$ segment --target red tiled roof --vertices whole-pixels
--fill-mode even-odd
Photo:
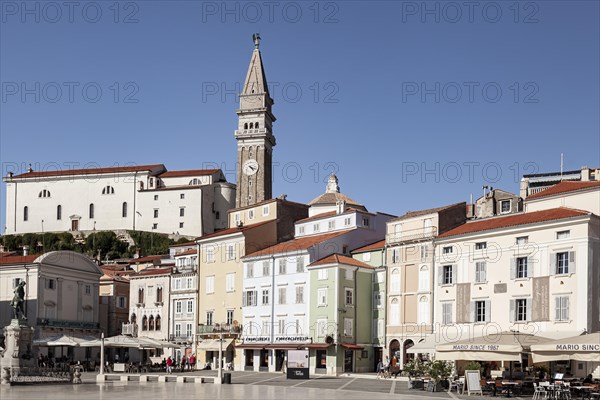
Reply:
[[[37,259],[41,255],[28,255],[26,256],[8,256],[0,257],[0,265],[11,265],[20,264],[31,263]]]
[[[239,211],[257,207],[268,204],[273,203],[279,203],[283,205],[291,205],[300,208],[308,208],[309,206],[305,204],[292,201],[285,199],[275,198],[264,200],[263,201],[246,206],[231,209],[226,212],[230,213],[234,213]]]
[[[61,170],[39,171],[33,171],[14,176],[14,178],[26,178],[43,177],[60,176],[83,175],[91,175],[130,172],[143,171],[165,170],[165,166],[162,164],[154,164],[152,165],[128,166],[97,168],[69,169]]]
[[[465,204],[465,210],[467,209],[465,201],[460,203],[457,203],[449,205],[428,209],[415,211],[408,211],[403,215],[393,219],[390,222],[401,220],[414,217],[430,214],[437,213],[450,208],[461,205]]]
[[[352,252],[354,253],[370,251],[375,250],[380,250],[384,248],[385,246],[385,239],[378,241],[354,250]]]
[[[312,246],[342,235],[351,231],[351,229],[319,235],[314,235],[302,237],[279,243],[256,252],[247,255],[243,258],[282,253],[283,253],[307,249]]]
[[[331,264],[342,264],[354,266],[364,268],[372,269],[376,268],[365,263],[355,259],[354,258],[339,254],[333,254],[328,256],[314,262],[307,266],[307,268],[324,265]]]
[[[600,187],[600,181],[563,181],[548,188],[542,191],[531,195],[526,198],[526,200],[538,198],[573,191],[586,189],[591,188]]]
[[[186,255],[197,254],[198,251],[195,247],[194,249],[190,249],[179,253],[175,254],[175,257],[182,256]]]
[[[159,260],[165,258],[169,258],[169,255],[149,255],[151,256],[147,256],[136,258],[131,260],[131,263],[142,263],[151,262],[155,260]]]
[[[589,212],[562,207],[528,213],[514,214],[502,217],[485,219],[468,222],[438,236],[438,238],[460,235],[509,227],[562,219],[588,215],[590,214]]]
[[[211,175],[219,171],[219,169],[201,169],[197,170],[187,170],[167,171],[159,175],[160,178],[189,177]]]
[[[186,242],[178,244],[174,244],[168,247],[174,248],[172,247],[178,247],[195,246],[196,244],[196,242],[194,241],[188,241],[190,242]]]
[[[241,232],[267,224],[272,222],[275,220],[269,220],[258,223],[249,225],[245,225],[241,227],[237,227],[224,229],[210,234],[205,235],[201,237],[197,238],[197,240],[204,240],[204,239],[216,237]]]
[[[6,252],[0,252],[0,257],[4,257],[16,255],[18,253],[15,251],[8,251]]]
[[[330,211],[324,213],[318,214],[311,217],[306,218],[296,221],[297,223],[301,223],[309,221],[328,217],[337,215],[337,211]],[[366,214],[375,215],[374,213],[368,212],[364,210],[360,210],[356,208],[351,207],[347,207],[343,213],[338,215],[340,215],[345,214],[353,212],[359,211]]]

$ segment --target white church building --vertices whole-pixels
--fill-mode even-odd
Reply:
[[[10,173],[3,179],[6,184],[6,219],[5,234],[19,234],[41,232],[88,232],[98,230],[135,230],[187,236],[200,236],[227,227],[227,211],[235,206],[236,184],[229,183],[220,169],[209,169],[168,171],[163,164],[43,171],[35,171],[30,168],[26,173],[18,174]]]

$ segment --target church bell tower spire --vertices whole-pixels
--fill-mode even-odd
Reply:
[[[254,48],[243,88],[239,97],[240,107],[237,111],[238,117],[238,127],[235,133],[238,148],[237,171],[236,207],[242,207],[250,205],[272,198],[272,151],[276,143],[272,130],[272,124],[276,119],[271,110],[274,103],[270,95],[259,48],[261,38],[257,32],[253,36]]]

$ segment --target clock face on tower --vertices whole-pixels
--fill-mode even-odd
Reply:
[[[257,161],[253,159],[248,159],[250,160],[245,161],[242,167],[242,170],[245,175],[249,176],[253,175],[257,173],[259,169],[259,165]]]

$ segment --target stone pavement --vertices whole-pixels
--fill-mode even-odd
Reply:
[[[165,398],[181,400],[196,399],[282,399],[291,400],[313,398],[339,400],[367,399],[372,400],[387,399],[422,400],[434,398],[453,399],[467,399],[467,396],[451,394],[445,392],[431,393],[420,390],[409,390],[405,379],[375,379],[369,374],[359,374],[348,376],[335,377],[315,375],[308,380],[288,380],[282,373],[264,373],[232,371],[232,385],[215,385],[211,383],[198,384],[169,382],[155,382],[141,383],[134,380],[129,382],[111,381],[101,384],[95,384],[95,373],[86,373],[82,376],[84,383],[79,385],[39,385],[1,386],[0,391],[0,400],[25,400],[32,399],[65,400],[86,398],[93,399],[121,400]],[[181,374],[210,377],[216,376],[216,371],[198,371]],[[472,396],[468,398],[475,400],[481,397]],[[180,374],[172,374],[172,378]]]

